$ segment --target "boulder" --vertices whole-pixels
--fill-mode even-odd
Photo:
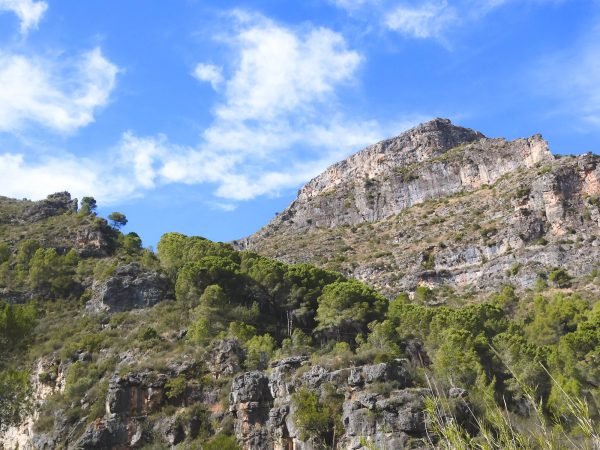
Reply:
[[[207,366],[212,375],[216,380],[224,376],[230,376],[240,371],[241,369],[241,365],[245,358],[245,352],[241,345],[237,339],[225,339],[215,343],[209,352],[207,360]]]
[[[173,299],[172,287],[167,277],[163,273],[145,270],[137,262],[117,267],[114,274],[107,279],[94,282],[92,288],[92,298],[86,305],[86,311],[91,312],[100,312],[105,311],[110,313],[150,307],[162,301]]]

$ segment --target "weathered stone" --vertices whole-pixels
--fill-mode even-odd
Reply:
[[[72,199],[70,193],[66,192],[59,192],[48,196],[45,200],[34,202],[24,211],[23,218],[27,223],[36,222],[51,217],[63,214],[67,212],[76,212],[78,203],[77,199]]]
[[[215,343],[209,352],[207,360],[207,367],[215,379],[225,376],[230,376],[240,371],[242,363],[245,358],[245,354],[244,350],[237,339],[225,339]]]
[[[319,393],[325,383],[329,384],[339,393],[345,393],[342,418],[344,429],[336,438],[340,449],[361,449],[361,438],[370,442],[388,445],[393,442],[397,449],[422,447],[418,445],[410,447],[408,442],[414,442],[413,438],[425,437],[425,428],[422,410],[425,396],[430,391],[423,389],[406,388],[410,383],[405,361],[401,360],[384,363],[330,371],[320,366],[313,366],[305,373],[293,373],[307,361],[282,360],[273,363],[273,369],[269,375],[263,372],[250,372],[234,378],[230,400],[230,407],[235,419],[235,429],[236,435],[244,450],[283,450],[289,448],[311,450],[317,449],[311,442],[303,441],[293,419],[295,408],[291,395],[298,389],[306,388]],[[369,392],[367,387],[376,382],[394,382],[399,389],[386,395]]]
[[[117,312],[150,307],[162,301],[172,299],[172,288],[168,279],[164,274],[145,270],[136,263],[132,263],[117,268],[114,274],[105,280],[94,282],[92,289],[92,298],[86,305],[86,310],[90,312],[98,312],[102,311]]]
[[[332,268],[372,285],[391,298],[403,291],[413,291],[420,285],[432,287],[446,285],[457,290],[476,288],[488,292],[509,283],[519,288],[531,288],[540,272],[547,273],[554,267],[564,267],[572,276],[591,273],[600,255],[600,213],[596,200],[600,195],[600,157],[591,154],[559,158],[553,157],[541,135],[510,141],[487,138],[477,132],[452,125],[448,120],[437,119],[415,127],[397,137],[371,146],[332,166],[305,185],[288,208],[255,234],[233,244],[290,263],[307,262]],[[328,261],[322,255],[332,255]],[[344,255],[342,263],[336,258]]]
[[[81,450],[98,450],[128,448],[129,437],[128,430],[124,423],[117,419],[110,419],[108,420],[97,420],[88,427],[75,445],[75,448]]]

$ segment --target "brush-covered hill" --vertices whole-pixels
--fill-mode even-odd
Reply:
[[[233,243],[239,248],[247,249],[287,262],[307,262],[338,271],[367,283],[391,297],[403,290],[412,291],[422,284],[448,293],[452,291],[489,292],[509,283],[521,289],[546,282],[559,267],[573,276],[587,275],[597,268],[600,252],[600,157],[590,154],[578,156],[554,156],[540,135],[512,141],[485,137],[481,133],[454,125],[445,119],[436,119],[413,128],[397,137],[373,145],[332,166],[304,186],[290,206],[254,235]]]
[[[178,450],[380,449],[486,448],[591,448],[599,444],[600,364],[600,303],[594,289],[600,285],[598,272],[575,278],[561,270],[534,289],[517,291],[510,286],[476,299],[454,293],[455,307],[432,306],[431,291],[419,288],[413,298],[399,290],[391,301],[374,289],[340,273],[305,264],[288,264],[247,251],[237,251],[230,245],[175,233],[164,234],[155,251],[143,248],[136,233],[125,234],[94,213],[94,200],[86,197],[82,208],[65,192],[39,202],[2,198],[0,207],[0,449]]]

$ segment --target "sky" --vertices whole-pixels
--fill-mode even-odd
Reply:
[[[299,187],[331,164],[374,142],[390,137],[431,118],[444,117],[492,137],[518,138],[542,133],[555,154],[600,153],[600,0],[315,0],[291,1],[173,0],[162,2],[135,0],[0,0],[0,195],[38,200],[54,192],[68,190],[74,197],[93,196],[98,202],[100,216],[119,210],[130,220],[124,231],[137,231],[146,246],[155,246],[161,235],[171,230],[225,242],[257,231],[294,199]]]

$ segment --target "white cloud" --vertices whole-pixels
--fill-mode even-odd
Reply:
[[[314,103],[323,101],[331,94],[339,84],[351,80],[361,60],[361,56],[357,52],[349,50],[343,36],[326,28],[312,28],[303,33],[294,31],[278,25],[265,18],[261,17],[251,19],[246,16],[239,16],[241,23],[238,31],[231,41],[239,55],[239,64],[232,78],[226,81],[226,101],[217,108],[218,119],[231,120],[271,119],[299,108],[310,108]]]
[[[211,64],[200,63],[196,65],[192,75],[197,79],[201,81],[210,83],[215,90],[222,84],[224,80],[222,72],[222,68]]]
[[[62,63],[48,59],[0,51],[0,131],[17,131],[32,124],[60,132],[69,132],[93,122],[95,111],[106,104],[115,85],[118,68],[104,57],[100,49],[96,48],[74,61]]]
[[[377,122],[348,116],[340,105],[339,89],[353,84],[362,56],[350,48],[342,36],[329,29],[308,26],[301,29],[290,29],[261,16],[237,12],[233,15],[235,24],[224,41],[232,56],[227,72],[232,75],[220,80],[219,99],[214,106],[214,122],[202,132],[197,146],[178,146],[164,136],[141,136],[126,131],[108,156],[80,160],[69,154],[36,160],[19,155],[1,154],[0,177],[12,186],[9,195],[41,198],[53,191],[70,190],[76,196],[92,195],[105,204],[137,196],[166,184],[209,185],[214,189],[214,206],[226,210],[234,208],[236,203],[263,195],[276,195],[283,190],[295,188],[350,152],[390,134]],[[82,89],[90,95],[77,96],[87,100],[77,102],[58,91],[42,72],[36,73],[36,65],[24,62],[21,71],[30,70],[34,75],[33,94],[21,91],[27,101],[23,107],[9,96],[7,106],[0,101],[0,122],[4,127],[20,125],[25,119],[14,120],[19,107],[27,109],[27,119],[46,123],[56,113],[48,114],[38,104],[54,104],[54,110],[68,111],[53,127],[62,129],[93,119],[91,114],[81,119],[79,104],[86,104],[85,111],[93,110],[92,106],[106,101],[117,69],[101,57],[99,53],[89,58],[98,69],[94,73],[111,73],[112,83],[99,83],[96,78],[91,84],[105,86],[97,90]],[[51,92],[50,101],[38,98],[42,93],[41,85]],[[14,78],[7,77],[8,81],[21,88]],[[11,68],[19,65],[9,60]],[[34,182],[39,175],[41,182]]]
[[[390,29],[410,37],[419,38],[440,38],[449,27],[458,22],[458,17],[456,11],[445,1],[440,2],[420,4],[417,6],[398,6],[391,10],[386,16],[384,20],[386,26]]]
[[[410,0],[330,0],[330,2],[362,21],[368,23],[367,29],[376,30],[382,27],[388,30],[396,32],[408,38],[419,39],[434,39],[446,44],[451,33],[471,23],[476,22],[496,10],[508,4],[535,4],[539,5],[558,4],[568,0],[430,0],[426,1]]]
[[[88,195],[92,193],[103,199],[110,199],[132,193],[125,184],[123,180],[111,180],[110,186],[97,172],[98,165],[94,161],[78,159],[69,154],[46,158],[35,162],[28,160],[25,155],[16,153],[5,153],[0,155],[0,177],[3,181],[3,195],[20,198],[24,197],[36,199],[45,198],[48,194],[68,189],[75,195]]]
[[[31,28],[37,28],[38,24],[48,7],[47,3],[43,1],[23,0],[0,0],[0,11],[10,11],[17,15],[20,21],[20,29],[22,34],[26,34]]]

